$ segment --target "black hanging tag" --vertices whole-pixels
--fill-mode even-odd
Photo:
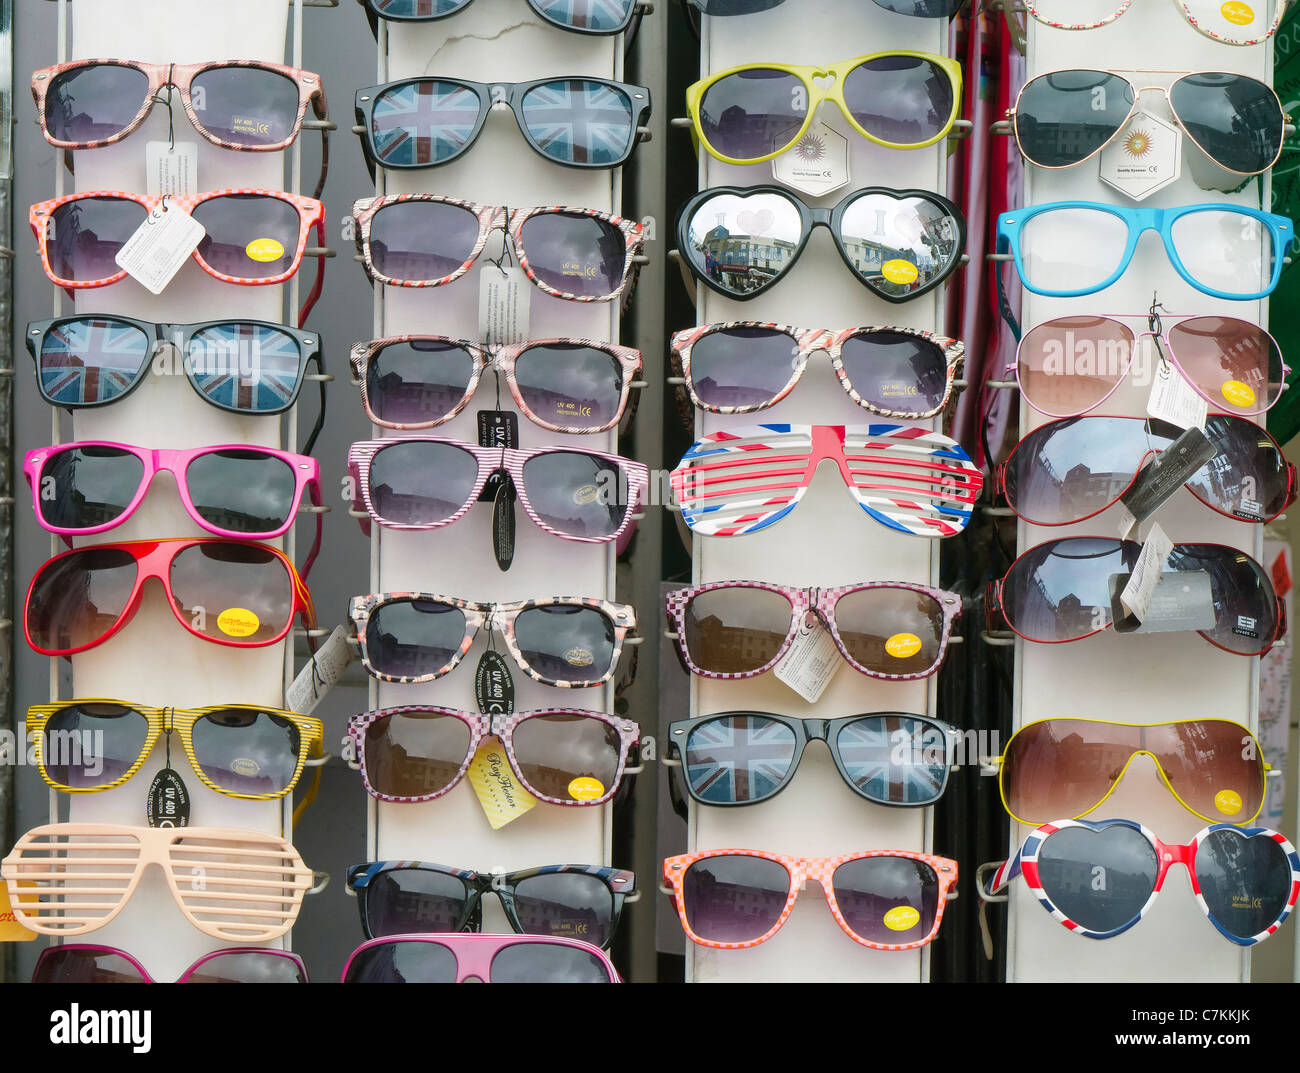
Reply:
[[[517,449],[519,444],[518,427],[518,415],[512,412],[497,410],[481,410],[477,412],[479,445],[483,447]]]
[[[154,778],[149,788],[146,801],[146,817],[148,826],[156,828],[184,827],[188,825],[190,807],[187,789],[178,772],[169,767],[163,767]]]
[[[512,676],[506,660],[495,650],[489,649],[483,653],[477,665],[474,690],[477,704],[481,714],[500,715],[511,715],[514,710],[514,693]]]
[[[515,520],[514,503],[516,495],[513,483],[507,476],[501,482],[495,495],[492,527],[493,549],[500,571],[508,571],[513,560],[515,541]]]

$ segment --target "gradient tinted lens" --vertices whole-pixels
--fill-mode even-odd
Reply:
[[[690,346],[690,380],[697,399],[704,408],[725,412],[737,408],[754,408],[772,405],[777,398],[794,380],[799,363],[799,349],[796,340],[786,332],[764,327],[728,327],[702,336]]]
[[[613,167],[624,161],[631,152],[635,137],[634,109],[629,94],[620,88],[589,79],[563,79],[542,84],[527,91],[520,102],[523,126],[530,141],[547,157],[560,163],[604,167]]]
[[[373,876],[365,888],[366,923],[370,937],[420,932],[446,933],[460,930],[469,900],[469,889],[464,881],[456,876],[426,868],[409,867],[385,870]]]
[[[35,968],[31,983],[97,984],[102,983],[149,983],[136,964],[123,955],[106,948],[85,949],[67,946],[55,946],[42,951]]]
[[[450,444],[421,441],[406,441],[384,447],[372,457],[369,474],[371,504],[377,516],[387,522],[406,525],[429,525],[445,521],[467,504],[478,474],[478,462],[472,454]]]
[[[563,535],[590,538],[609,538],[617,532],[628,511],[622,470],[617,464],[594,455],[560,450],[537,455],[525,462],[522,470],[525,493],[532,510],[540,521]]]
[[[400,600],[381,605],[370,613],[365,628],[366,656],[376,672],[399,678],[421,678],[445,673],[462,650],[466,634],[466,619],[463,611],[453,605],[421,600]]]
[[[1075,292],[1101,289],[1119,270],[1124,261],[1129,235],[1128,225],[1124,218],[1112,212],[1080,207],[1053,209],[1036,214],[1027,220],[1021,229],[1019,241],[1024,284],[1040,292]]]
[[[1246,823],[1256,814],[1263,802],[1265,770],[1261,747],[1245,727],[1229,720],[1197,719],[1165,724],[1156,731],[1148,731],[1147,736],[1172,788],[1185,803],[1206,817],[1232,823]]]
[[[363,745],[366,776],[375,793],[392,797],[422,797],[440,793],[452,783],[468,760],[471,735],[470,727],[462,719],[436,712],[408,712],[379,718],[366,727]]]
[[[1166,337],[1181,370],[1219,408],[1230,414],[1251,415],[1260,413],[1272,406],[1279,396],[1284,382],[1283,359],[1276,342],[1264,328],[1238,318],[1207,316],[1183,320],[1169,328]]]
[[[303,966],[294,956],[273,950],[260,950],[216,954],[204,960],[185,975],[180,983],[260,983],[299,984],[308,982]]]
[[[626,244],[622,231],[607,221],[586,214],[549,211],[530,216],[519,230],[519,242],[535,277],[561,294],[589,298],[613,297],[621,287],[626,262]]]
[[[920,197],[897,198],[886,194],[869,193],[858,197],[843,208],[839,218],[837,238],[841,250],[857,275],[870,289],[886,297],[904,299],[923,290],[948,274],[960,257],[960,229],[956,220],[939,204]]]
[[[947,359],[942,348],[932,340],[901,332],[879,330],[856,334],[845,341],[839,355],[844,373],[853,389],[867,402],[878,409],[916,416],[926,416],[936,411],[945,399],[948,384]]]
[[[603,948],[612,939],[613,895],[605,882],[596,876],[577,872],[557,872],[532,876],[519,880],[515,887],[514,902],[516,914],[525,933],[577,939]]]
[[[1243,212],[1219,209],[1203,209],[1177,218],[1172,224],[1169,231],[1175,251],[1191,279],[1199,286],[1231,296],[1252,296],[1265,294],[1271,284],[1277,255],[1271,233],[1258,218]]]
[[[127,241],[144,221],[147,213],[143,205],[127,199],[108,197],[80,197],[55,209],[48,220],[46,250],[50,270],[57,279],[70,282],[93,283],[108,280],[123,272],[114,260]]]
[[[899,715],[876,715],[855,720],[842,726],[836,735],[833,747],[841,768],[854,788],[865,797],[878,803],[905,806],[926,805],[938,800],[944,792],[949,770],[949,752],[946,734],[941,727],[927,720]]]
[[[343,983],[455,983],[457,976],[458,963],[454,952],[441,944],[422,941],[404,941],[381,944],[367,949],[354,956],[345,971]]]
[[[1219,73],[1197,73],[1179,79],[1169,88],[1173,110],[1183,128],[1205,153],[1224,168],[1243,174],[1257,174],[1272,166],[1281,148],[1285,120],[1277,96],[1268,85],[1243,75]]]
[[[773,69],[759,68],[730,74],[707,87],[699,103],[699,125],[704,138],[713,149],[723,156],[742,161],[757,160],[782,151],[792,143],[806,121],[809,97],[808,88],[797,75]]]
[[[1203,636],[1224,648],[1242,655],[1257,655],[1265,651],[1275,638],[1278,626],[1277,605],[1272,584],[1257,563],[1244,554],[1222,545],[1196,544],[1177,544],[1167,561],[1166,570],[1209,574],[1215,621],[1214,630],[1200,631]]]
[[[947,73],[936,63],[923,57],[898,55],[874,58],[856,67],[844,78],[843,93],[850,115],[866,132],[883,141],[900,146],[919,145],[937,138],[948,124],[954,113],[953,84]]]
[[[567,430],[578,431],[611,426],[619,418],[624,379],[622,365],[611,353],[580,344],[552,343],[530,347],[520,354],[515,364],[515,378],[527,412],[535,420]]]
[[[192,215],[207,230],[195,253],[214,271],[236,279],[268,279],[287,274],[293,266],[299,243],[301,214],[292,203],[278,198],[255,194],[228,194],[206,200],[195,207]]]
[[[270,414],[282,412],[291,406],[297,397],[306,358],[299,340],[287,332],[265,325],[232,322],[200,328],[191,336],[186,357],[186,372],[191,382],[204,398],[220,407],[239,412]]]
[[[1136,749],[1142,748],[1142,731],[1121,724],[1065,719],[1050,719],[1029,724],[1015,733],[1007,747],[1000,772],[1003,795],[1011,812],[1024,823],[1039,824],[1061,817],[1078,817],[1091,811],[1106,796]]]
[[[902,588],[877,587],[860,589],[844,594],[835,604],[834,618],[837,632],[851,659],[860,669],[877,674],[900,675],[928,674],[936,668],[943,634],[944,614],[940,603],[930,594]]]
[[[69,705],[52,714],[45,725],[42,746],[42,760],[46,772],[55,783],[75,789],[91,789],[108,785],[123,777],[142,756],[148,736],[149,722],[144,714],[124,705],[84,703]]]
[[[512,748],[518,769],[529,790],[535,795],[563,802],[595,803],[613,792],[618,774],[621,751],[619,734],[612,724],[588,716],[552,714],[536,716],[522,721],[512,731]]]
[[[149,77],[139,70],[109,63],[98,63],[58,74],[52,79],[47,90],[44,115],[46,128],[55,140],[83,144],[105,141],[122,133],[136,118],[149,96]]]
[[[611,673],[615,640],[614,624],[606,613],[589,607],[557,604],[524,609],[515,619],[515,641],[525,662],[534,672],[551,681],[565,683],[587,683],[596,681]]]
[[[737,296],[755,294],[778,279],[791,265],[804,237],[800,212],[791,200],[781,195],[765,193],[741,197],[733,194],[718,194],[705,199],[692,213],[686,227],[686,254],[695,273],[727,294]]]
[[[29,593],[26,622],[28,633],[33,643],[41,649],[64,652],[98,643],[116,624],[125,610],[137,577],[136,561],[129,551],[110,547],[84,549],[48,562],[36,574]]]
[[[268,535],[287,526],[293,506],[297,480],[293,468],[283,459],[257,449],[225,449],[206,453],[194,459],[184,471],[189,495],[198,514],[209,524],[229,532],[248,535]]]
[[[1007,621],[1017,633],[1032,641],[1051,642],[1078,640],[1111,624],[1110,578],[1131,575],[1141,547],[1136,543],[1099,538],[1073,538],[1045,543],[1025,553],[1008,572],[1003,585],[1002,602]]]
[[[1207,417],[1205,432],[1216,447],[1218,456],[1185,482],[1189,488],[1212,506],[1238,517],[1268,519],[1275,516],[1286,507],[1289,488],[1287,463],[1275,441],[1256,425],[1243,419],[1221,415]]]
[[[1159,868],[1155,850],[1140,832],[1130,827],[1116,825],[1097,831],[1079,827],[1065,828],[1049,835],[1039,848],[1038,863],[1039,881],[1046,895],[1059,912],[1089,931],[1104,933],[1125,927],[1136,920],[1154,891]]]
[[[692,863],[683,877],[681,889],[682,907],[689,928],[695,936],[708,941],[728,943],[748,942],[766,935],[778,922],[789,898],[793,878],[782,864],[768,859],[737,854],[709,857]]]
[[[39,470],[37,503],[43,523],[57,529],[84,530],[115,523],[122,518],[139,490],[145,466],[136,455],[120,448],[98,445],[86,445],[58,451],[47,458]]]
[[[1035,327],[1024,336],[1018,351],[1018,380],[1024,397],[1039,411],[1050,415],[1067,416],[1084,413],[1099,405],[1126,375],[1136,351],[1136,338],[1132,330],[1120,322],[1100,317],[1060,318]]]
[[[1081,162],[1102,148],[1124,125],[1133,107],[1135,94],[1132,84],[1121,76],[1100,71],[1075,70],[1046,74],[1033,79],[1022,90],[1015,111],[1015,130],[1022,152],[1030,161],[1043,167],[1062,168]]]
[[[223,540],[186,547],[173,557],[168,577],[176,613],[196,631],[211,640],[248,644],[268,644],[288,630],[294,606],[294,584],[286,564],[267,548]]]
[[[682,750],[685,777],[695,798],[709,804],[734,804],[753,803],[768,798],[780,790],[793,771],[798,752],[798,740],[794,730],[784,722],[758,714],[736,714],[702,721],[691,727]]]
[[[611,983],[609,971],[602,960],[594,953],[567,945],[520,942],[503,947],[493,958],[490,971],[490,983]]]
[[[139,328],[124,321],[101,317],[84,317],[55,322],[40,340],[37,367],[38,386],[43,398],[55,405],[73,407],[113,401],[131,388],[147,368],[151,350],[151,337]]]
[[[231,793],[250,794],[280,794],[287,790],[297,769],[299,757],[302,753],[300,731],[294,723],[283,716],[249,707],[232,707],[207,713],[193,725],[192,736],[195,762],[216,786]]]
[[[788,597],[773,590],[736,586],[705,591],[693,597],[686,606],[684,615],[685,631],[682,639],[689,658],[699,671],[710,674],[751,674],[765,667],[775,659],[792,630],[793,607]]]
[[[1263,835],[1248,837],[1231,829],[1219,829],[1209,833],[1197,848],[1195,862],[1197,880],[1211,916],[1229,933],[1243,939],[1261,935],[1274,925],[1286,910],[1293,883],[1292,867],[1285,851],[1273,838]]]
[[[633,12],[634,0],[529,0],[529,4],[542,18],[565,29],[578,30],[594,33],[613,33],[629,22]]]
[[[400,281],[419,282],[442,281],[448,276],[466,267],[478,242],[480,225],[474,213],[458,205],[432,201],[404,201],[385,205],[371,219],[369,250],[375,271],[383,276]]]
[[[232,65],[207,69],[195,76],[191,84],[190,95],[200,129],[221,141],[244,148],[262,148],[284,144],[292,138],[297,119],[300,97],[298,87],[293,80],[278,72],[247,65]]]
[[[453,411],[464,402],[475,372],[475,362],[470,352],[456,342],[433,339],[416,339],[385,345],[370,358],[365,373],[366,399],[372,414],[378,423],[396,426],[411,426],[437,423],[449,418]]]
[[[436,165],[456,157],[467,148],[474,136],[485,110],[476,91],[456,81],[433,79],[422,79],[386,88],[375,97],[369,128],[370,145],[376,160],[387,167],[414,167]]]
[[[925,938],[933,928],[938,906],[938,876],[928,863],[904,858],[882,856],[849,861],[839,866],[831,878],[836,903],[847,925],[857,936],[872,942],[895,945],[917,942]]]

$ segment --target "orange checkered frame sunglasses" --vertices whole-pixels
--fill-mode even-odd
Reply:
[[[927,945],[937,934],[948,899],[957,897],[958,864],[954,860],[917,852],[876,850],[819,858],[797,858],[758,850],[718,849],[666,858],[663,873],[685,933],[695,944],[716,949],[745,949],[767,941],[784,925],[806,880],[819,883],[838,925],[857,943],[878,950],[909,950]]]

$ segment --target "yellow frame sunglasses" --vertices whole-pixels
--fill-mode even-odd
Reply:
[[[819,66],[791,65],[775,63],[751,63],[723,70],[690,86],[686,97],[693,138],[718,160],[735,165],[755,164],[770,160],[797,144],[812,124],[822,103],[828,101],[835,103],[851,127],[860,135],[875,144],[894,149],[920,149],[937,143],[949,136],[960,113],[963,101],[963,86],[961,64],[955,60],[932,53],[907,50],[888,50]],[[952,108],[938,133],[922,141],[904,143],[894,142],[871,133],[854,118],[844,95],[846,80],[858,69],[872,62],[889,59],[914,59],[930,63],[947,75],[952,95]],[[806,102],[803,125],[778,148],[769,153],[752,157],[730,157],[711,144],[701,121],[701,108],[709,91],[724,80],[737,75],[754,75],[760,72],[772,72],[791,76],[801,82]],[[834,79],[830,84],[817,85],[817,80]],[[799,102],[792,100],[792,109],[797,112]]]
[[[293,790],[306,766],[318,767],[328,758],[323,752],[323,723],[319,718],[270,707],[246,704],[214,705],[195,709],[151,707],[110,698],[79,698],[75,700],[36,705],[29,708],[26,720],[26,730],[33,747],[41,776],[52,789],[68,793],[100,792],[122,786],[139,771],[164,732],[173,731],[178,735],[195,774],[202,783],[215,792],[229,797],[266,801],[279,799]],[[194,751],[193,728],[200,720],[215,714],[232,710],[278,717],[293,724],[299,735],[298,752],[294,771],[286,786],[280,791],[271,793],[244,793],[225,788],[215,783],[203,769]],[[139,755],[124,774],[99,786],[73,787],[56,781],[46,767],[46,729],[51,717],[68,708],[85,708],[101,705],[135,712],[145,717],[149,726]],[[294,815],[314,797],[314,788]]]

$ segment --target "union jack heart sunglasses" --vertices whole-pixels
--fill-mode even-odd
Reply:
[[[642,15],[653,11],[653,6],[644,0],[527,0],[528,7],[540,18],[551,25],[566,31],[595,36],[608,36],[625,32],[634,21],[639,22]],[[398,23],[429,22],[453,16],[467,9],[475,0],[357,0],[365,9],[373,33],[377,36],[379,19]]]
[[[976,885],[982,902],[1006,900],[998,896],[1019,874],[1040,904],[1067,929],[1092,939],[1111,939],[1137,924],[1152,908],[1172,867],[1179,863],[1187,869],[1193,894],[1203,914],[1226,939],[1240,946],[1253,946],[1274,934],[1293,910],[1300,892],[1300,860],[1293,845],[1280,833],[1264,827],[1245,828],[1222,823],[1208,825],[1185,844],[1165,844],[1146,826],[1129,819],[1059,820],[1036,827],[1012,859],[979,867]]]
[[[387,936],[366,941],[353,952],[343,970],[341,983],[460,983],[471,982],[532,984],[547,983],[619,983],[623,982],[606,954],[596,946],[578,940],[556,936],[531,936],[461,933],[444,935],[412,934]]]
[[[857,503],[874,520],[892,530],[917,536],[944,537],[959,534],[968,524],[983,485],[983,475],[956,441],[923,428],[881,422],[864,426],[766,424],[708,435],[693,444],[671,475],[671,485],[687,525],[700,535],[738,536],[764,529],[791,513],[807,491],[821,462],[832,459]]]
[[[126,951],[110,946],[66,943],[46,948],[38,957],[31,982],[82,984],[167,982],[154,980],[140,961]],[[199,958],[184,971],[175,982],[181,983],[309,983],[307,970],[300,956],[292,952],[262,947],[234,947],[214,951]]]

